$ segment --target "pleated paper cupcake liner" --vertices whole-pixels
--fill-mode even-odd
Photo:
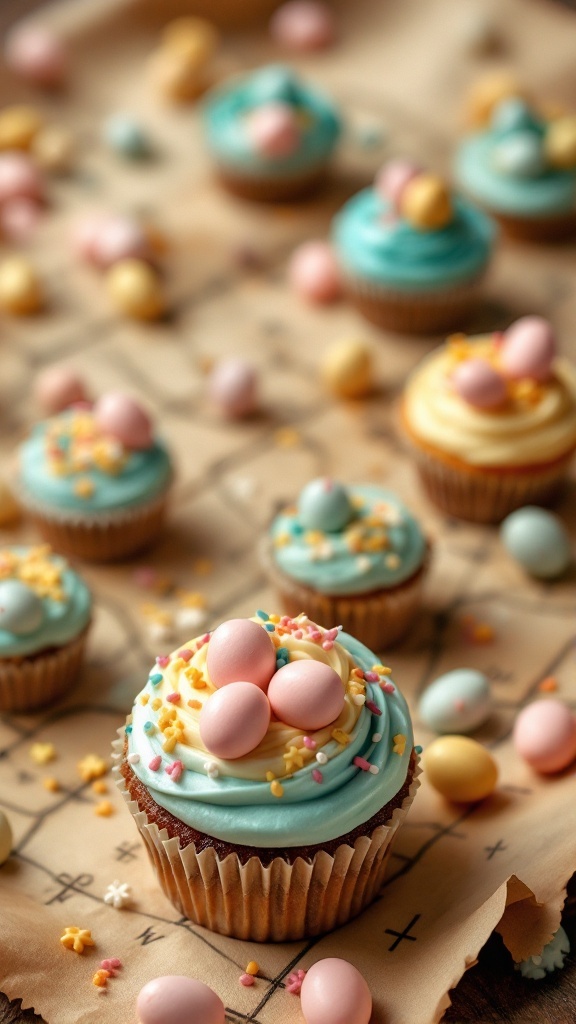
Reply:
[[[29,657],[20,657],[0,659],[0,711],[16,713],[34,711],[54,702],[70,689],[78,675],[83,661],[89,625],[79,636],[64,646],[35,654]]]
[[[410,333],[441,333],[456,329],[461,329],[478,299],[480,284],[484,276],[484,271],[473,278],[454,286],[427,291],[408,292],[376,285],[356,277],[344,276],[344,288],[349,300],[367,320],[386,330]]]

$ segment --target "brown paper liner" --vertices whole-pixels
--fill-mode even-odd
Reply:
[[[163,891],[180,913],[193,922],[221,934],[244,940],[263,942],[287,942],[322,934],[342,925],[360,913],[378,894],[382,885],[394,838],[409,809],[419,784],[420,770],[417,763],[408,795],[386,824],[377,827],[371,835],[358,837],[353,847],[342,843],[333,856],[321,850],[309,861],[298,857],[291,865],[279,856],[266,867],[254,856],[243,865],[235,853],[221,860],[211,846],[197,855],[193,842],[180,850],[178,837],[169,838],[166,829],[159,829],[131,798],[116,764],[117,784],[134,818]],[[122,758],[125,733],[122,727],[113,745],[117,762]]]
[[[418,292],[406,292],[373,285],[357,278],[344,277],[344,289],[348,299],[367,320],[381,328],[405,333],[441,333],[462,327],[477,301],[480,283],[485,273],[481,273],[471,280],[449,288]]]
[[[71,687],[79,673],[83,659],[89,625],[79,636],[64,646],[28,656],[0,659],[0,712],[11,712],[16,713],[36,710],[54,702]]]
[[[252,201],[261,202],[286,202],[306,198],[317,190],[326,178],[326,169],[324,164],[308,172],[283,178],[262,178],[250,176],[245,176],[228,168],[218,167],[217,172],[218,180],[224,188],[235,196]]]
[[[576,236],[576,211],[570,211],[564,214],[544,217],[522,217],[493,211],[489,211],[501,226],[508,236],[520,241],[539,242],[557,242],[566,241]]]
[[[368,593],[348,596],[328,595],[317,592],[282,573],[275,561],[271,542],[267,537],[260,547],[261,559],[270,581],[275,588],[284,612],[294,618],[303,611],[313,621],[327,628],[342,624],[344,630],[373,651],[381,651],[399,641],[407,632],[421,605],[423,588],[431,557],[431,548],[429,543],[424,562],[419,570],[410,578],[397,586]]]

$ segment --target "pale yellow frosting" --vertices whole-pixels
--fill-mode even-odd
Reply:
[[[409,431],[418,439],[442,452],[456,457],[470,465],[482,467],[518,467],[550,462],[569,453],[576,445],[576,368],[565,360],[556,359],[551,379],[527,392],[521,385],[510,387],[508,401],[498,410],[479,410],[460,398],[452,386],[451,377],[456,364],[454,346],[448,344],[434,352],[422,362],[408,380],[405,392],[404,415]],[[480,337],[466,340],[469,355],[488,358],[493,351],[491,339]]]

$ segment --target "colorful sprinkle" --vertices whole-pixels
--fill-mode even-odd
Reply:
[[[304,735],[303,740],[303,744],[307,749],[312,750],[316,749],[318,743],[312,738]]]
[[[130,724],[125,726],[125,732],[128,736],[129,735],[131,734],[133,730],[133,726]]]
[[[61,944],[66,948],[70,949],[79,954],[83,953],[85,947],[95,946],[95,943],[91,936],[91,931],[87,929],[82,929],[75,926],[69,926],[64,928],[64,932],[60,939]]]
[[[60,784],[58,780],[53,777],[47,777],[42,780],[42,784],[45,789],[49,792],[55,793],[59,792],[60,788]]]
[[[407,737],[402,734],[398,734],[393,737],[393,752],[401,756],[404,754],[406,743]]]
[[[144,731],[148,734],[152,734],[155,730],[155,726],[153,722],[150,721],[146,721],[143,726]]]
[[[154,673],[149,676],[149,681],[153,686],[157,686],[162,682],[163,678],[162,674],[158,673]]]
[[[166,766],[165,771],[171,777],[173,782],[178,782],[184,771],[184,766],[181,760],[176,760],[171,764]]]
[[[240,977],[240,984],[246,987],[249,987],[253,985],[255,980],[253,976],[247,973],[243,973]]]
[[[420,745],[416,745],[414,749],[415,749],[415,752],[419,755],[422,753],[423,749],[424,748]]]
[[[94,808],[94,812],[97,816],[108,817],[114,813],[114,808],[110,800],[103,800],[96,804]]]
[[[257,610],[256,615],[261,619],[264,621],[268,621],[269,617],[268,613],[262,610]]]
[[[276,627],[273,623],[269,622],[266,622],[264,628],[269,632],[274,632]]]
[[[339,728],[334,728],[336,729],[332,730],[331,736],[335,741],[341,745],[346,746],[350,741],[350,736],[343,730]]]
[[[97,755],[91,754],[87,754],[81,761],[77,763],[77,769],[83,782],[89,782],[102,776],[108,771],[108,765],[106,761]]]
[[[148,768],[152,771],[157,772],[162,762],[162,759],[160,755],[155,755],[148,764]]]
[[[316,755],[316,761],[320,764],[325,764],[328,762],[328,758],[326,754],[322,751],[319,751]]]
[[[313,769],[311,773],[312,777],[312,778],[315,782],[319,784],[323,782],[323,776],[321,772],[317,769]]]
[[[44,765],[55,759],[56,755],[56,750],[53,744],[49,742],[44,743],[40,742],[36,742],[29,748],[29,756],[37,765]]]
[[[246,968],[246,973],[250,975],[257,975],[260,969],[259,964],[255,961],[250,961]]]
[[[382,740],[382,733],[376,732],[372,735],[372,742],[377,743]]]
[[[134,753],[130,753],[127,758],[128,763],[132,765],[137,764],[140,762],[140,754],[139,754],[135,752]]]
[[[94,793],[98,795],[103,795],[108,792],[108,788],[105,782],[101,780],[97,780],[92,783],[91,788]]]
[[[107,981],[110,976],[110,972],[105,969],[100,969],[96,971],[92,978],[92,984],[97,987],[103,988],[107,985]]]
[[[383,692],[389,695],[395,693],[395,687],[393,684],[388,682],[389,683],[381,683],[380,685]]]
[[[160,668],[166,668],[170,662],[170,655],[165,655],[156,657],[156,662]]]
[[[379,682],[379,675],[375,672],[372,671],[364,673],[364,679],[368,682]]]
[[[366,700],[365,707],[372,712],[375,716],[381,716],[382,712],[375,703],[371,700]]]
[[[202,704],[199,700],[195,699],[190,699],[187,701],[187,705],[191,708],[195,710],[198,710],[202,708]]]
[[[284,795],[284,790],[280,782],[276,779],[271,782],[270,787],[271,792],[275,797],[280,798]]]
[[[184,648],[178,652],[178,657],[182,659],[183,661],[188,662],[192,657],[194,652],[188,648]]]
[[[548,676],[539,683],[538,687],[539,691],[544,692],[555,692],[558,688],[558,683],[556,677],[552,676]]]
[[[181,694],[177,692],[173,692],[166,696],[167,701],[174,704],[180,702],[181,698]]]
[[[369,771],[371,766],[369,762],[365,759],[360,756],[356,756],[353,760],[353,764],[359,768],[364,771]]]
[[[117,971],[122,968],[122,962],[117,958],[110,958],[102,961],[100,967],[108,971],[112,977],[116,976]]]
[[[305,971],[301,969],[289,975],[286,985],[286,991],[295,995],[300,995],[302,983],[305,977],[306,973]]]
[[[374,764],[370,764],[369,769],[369,773],[375,775],[379,773],[380,769],[377,765]]]

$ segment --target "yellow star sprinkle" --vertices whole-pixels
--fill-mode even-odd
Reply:
[[[403,734],[398,734],[393,737],[393,752],[401,756],[403,755],[405,750],[407,736]]]
[[[273,780],[270,786],[271,794],[280,799],[283,796],[284,790],[282,786],[278,780]]]
[[[40,742],[36,742],[29,748],[29,755],[34,762],[39,765],[44,765],[56,758],[56,750],[53,744],[49,742],[44,743]]]
[[[108,766],[105,760],[97,755],[93,754],[88,754],[76,765],[81,778],[85,782],[89,782],[106,774],[108,770]]]
[[[376,665],[372,666],[372,671],[380,675],[390,675],[393,670],[389,667],[385,666],[381,664]]]
[[[91,931],[86,929],[82,929],[75,926],[70,926],[65,928],[64,933],[59,940],[65,948],[70,949],[79,954],[83,952],[85,947],[95,946],[95,943],[91,936]]]
[[[293,772],[296,769],[301,769],[304,765],[303,750],[291,745],[287,752],[282,755],[285,763],[285,769],[288,774]]]
[[[95,487],[92,481],[87,477],[82,477],[75,481],[73,489],[76,496],[87,499],[93,495]]]
[[[345,732],[342,729],[336,728],[331,732],[331,737],[338,743],[343,746],[347,746],[350,741],[350,736]]]
[[[140,695],[139,700],[142,705],[146,705],[149,701],[149,693],[145,693]]]
[[[94,806],[94,812],[96,815],[105,817],[109,816],[114,813],[114,808],[110,800],[103,800]]]

